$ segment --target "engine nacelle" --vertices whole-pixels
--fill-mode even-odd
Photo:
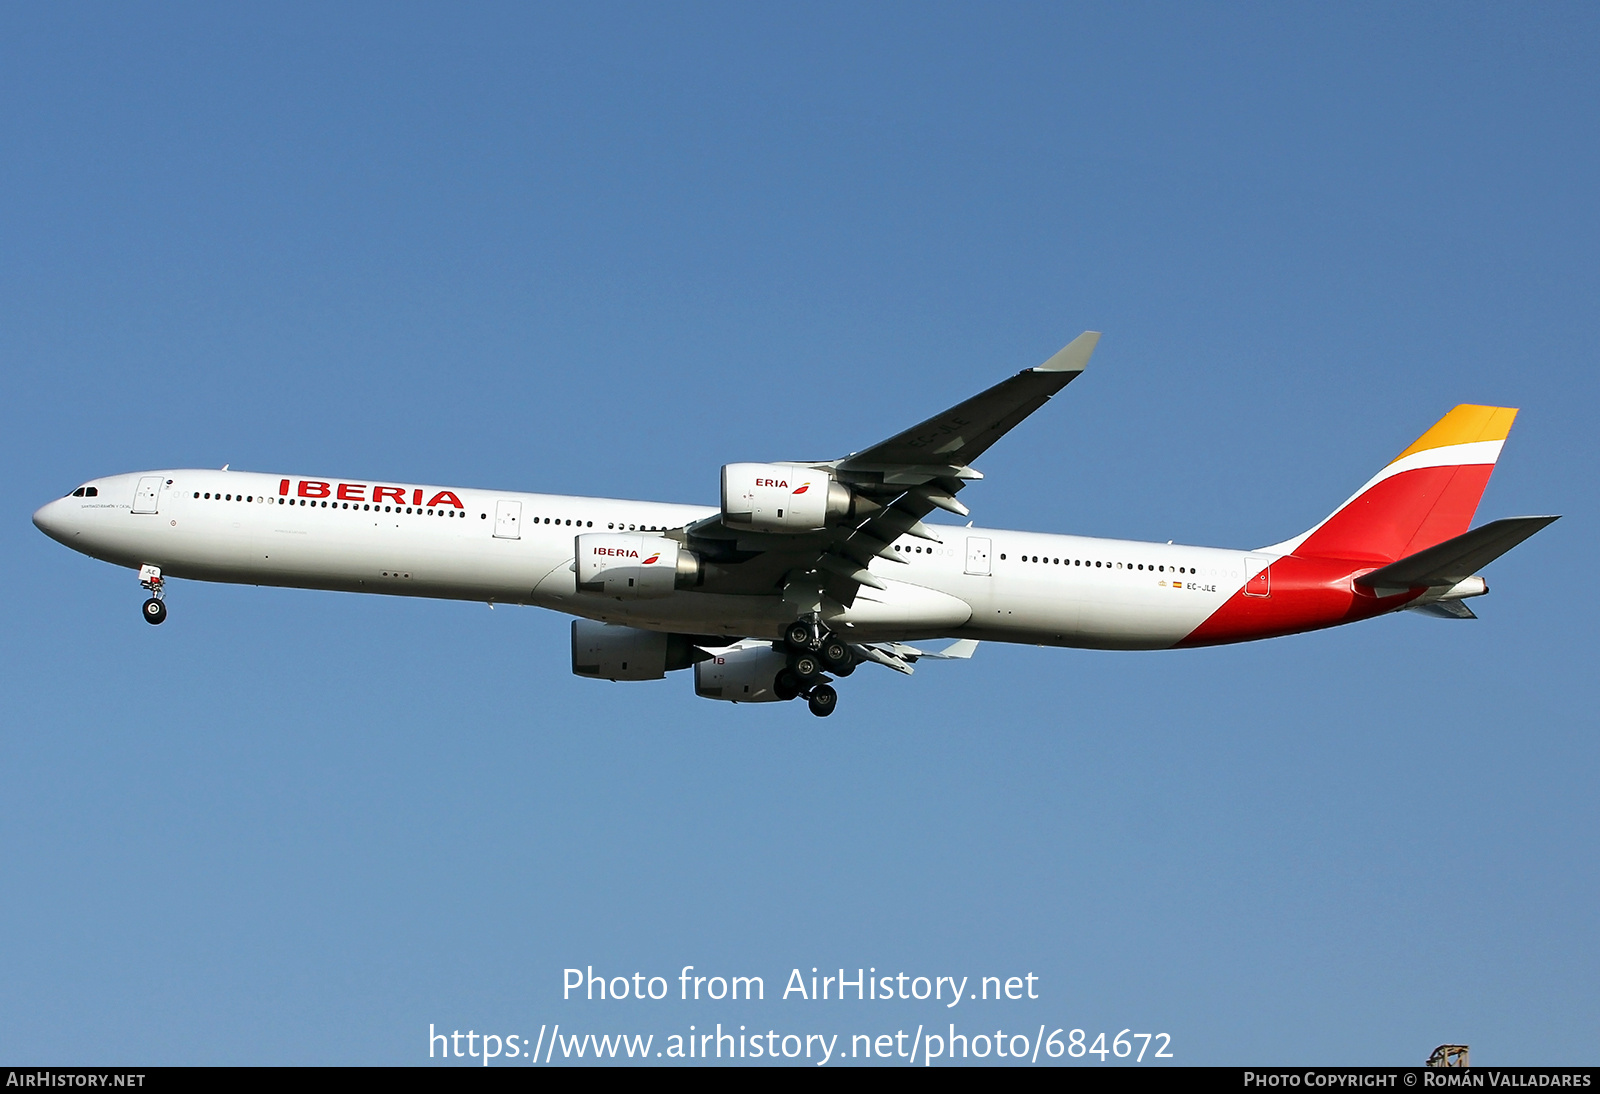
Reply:
[[[618,681],[654,680],[663,678],[666,672],[690,667],[698,656],[707,656],[694,648],[686,636],[652,631],[576,618],[571,631],[572,669],[575,675]]]
[[[700,576],[699,560],[693,553],[682,549],[676,541],[658,536],[630,534],[594,533],[575,536],[575,569],[577,590],[598,593],[620,599],[648,599],[668,596],[677,588],[686,588],[698,583]]]
[[[698,662],[695,666],[695,690],[698,695],[705,698],[748,703],[781,701],[774,691],[774,682],[777,675],[788,667],[788,656],[765,641],[748,645],[742,644]]]
[[[741,463],[724,465],[722,469],[722,513],[724,522],[763,531],[802,532],[819,530],[851,512],[853,497],[848,488],[832,480],[827,472],[798,465]]]

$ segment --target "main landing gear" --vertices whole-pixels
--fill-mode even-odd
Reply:
[[[164,592],[164,584],[159,567],[145,565],[140,568],[140,585],[152,595],[143,603],[142,610],[143,618],[152,625],[159,625],[167,618],[167,610],[163,600]]]
[[[778,673],[774,681],[774,692],[782,701],[804,696],[812,714],[821,718],[830,715],[837,706],[838,695],[823,673],[830,673],[839,677],[847,676],[855,670],[856,659],[848,644],[821,626],[818,622],[797,621],[785,630],[785,644],[788,650],[788,668]]]

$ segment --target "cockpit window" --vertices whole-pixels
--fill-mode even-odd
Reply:
[[[82,486],[72,492],[69,496],[74,497],[98,497],[98,487],[90,486]]]

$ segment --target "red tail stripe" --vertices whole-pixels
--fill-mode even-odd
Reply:
[[[1493,468],[1492,463],[1415,468],[1381,480],[1332,516],[1294,551],[1295,555],[1390,562],[1467,531]]]

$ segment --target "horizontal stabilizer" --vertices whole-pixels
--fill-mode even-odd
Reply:
[[[1452,538],[1356,578],[1356,583],[1368,588],[1404,589],[1422,586],[1449,586],[1457,584],[1559,518],[1555,516],[1528,516],[1497,520]]]
[[[1410,605],[1405,609],[1445,619],[1478,619],[1470,607],[1458,600],[1446,600]]]

